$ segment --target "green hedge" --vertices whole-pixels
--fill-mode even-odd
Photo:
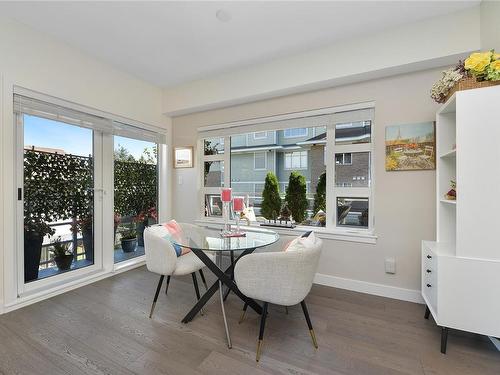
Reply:
[[[92,217],[93,209],[93,189],[94,185],[93,166],[93,159],[89,157],[42,152],[33,150],[24,150],[24,200],[25,228],[44,234],[49,233],[48,223],[75,218],[79,220]],[[131,161],[115,161],[115,212],[121,216],[135,216],[157,205],[157,165]]]

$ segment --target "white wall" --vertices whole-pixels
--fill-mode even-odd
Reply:
[[[482,1],[480,7],[480,11],[481,23],[480,27],[481,45],[481,49],[484,50],[496,49],[496,51],[500,51],[500,1]]]
[[[327,47],[280,59],[180,85],[164,90],[163,112],[177,115],[232,105],[284,95],[329,87],[397,74],[452,64],[470,52],[480,48],[480,11],[478,6],[463,11],[407,25],[377,33],[339,42]]]
[[[110,113],[145,123],[163,127],[170,131],[169,119],[162,115],[162,93],[160,89],[153,86],[91,58],[80,51],[58,42],[22,25],[0,17],[0,109],[1,157],[0,212],[2,213],[0,231],[0,309],[2,300],[6,303],[14,301],[16,294],[16,289],[12,275],[15,268],[14,248],[14,229],[15,180],[13,160],[15,146],[12,102],[14,85],[20,86]]]
[[[323,275],[321,282],[346,286],[343,278],[355,280],[346,282],[351,287],[358,287],[407,299],[418,299],[420,284],[420,240],[425,239],[435,239],[435,171],[385,172],[384,151],[385,127],[389,125],[428,121],[433,121],[438,107],[429,97],[429,90],[432,84],[440,75],[440,69],[433,69],[334,88],[278,98],[173,118],[173,145],[196,145],[197,133],[196,129],[201,126],[286,113],[368,101],[376,101],[374,131],[375,153],[375,230],[378,240],[376,245],[328,240],[324,249],[318,272]],[[199,185],[197,168],[174,170],[173,183],[173,193],[175,197],[173,204],[173,216],[180,221],[192,221],[200,210],[196,206]],[[397,274],[389,275],[384,273],[384,257],[394,256],[397,261]],[[394,289],[362,284],[358,280],[402,289]],[[182,177],[182,186],[177,183]]]

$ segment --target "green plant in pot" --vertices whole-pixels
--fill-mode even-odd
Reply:
[[[121,244],[123,252],[128,253],[130,253],[135,251],[137,246],[137,232],[135,228],[133,223],[131,223],[127,230],[123,232],[122,231],[121,240]]]
[[[53,254],[53,258],[59,270],[64,271],[70,269],[73,261],[73,252],[69,250],[69,243],[65,242],[62,242],[60,235],[51,245],[52,245],[51,253]]]
[[[75,221],[72,225],[72,233],[78,233],[78,232],[82,233],[82,240],[85,253],[85,259],[90,261],[94,261],[93,236],[93,216],[89,216]]]
[[[38,278],[38,273],[40,262],[43,240],[46,235],[52,236],[55,232],[42,218],[31,215],[25,215],[24,224],[24,266],[25,282],[29,282]]]

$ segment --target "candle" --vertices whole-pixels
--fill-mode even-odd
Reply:
[[[242,212],[244,208],[244,199],[241,197],[235,197],[233,200],[233,210],[236,212]]]
[[[231,188],[222,188],[221,193],[221,198],[222,202],[231,202],[232,198],[231,192]]]

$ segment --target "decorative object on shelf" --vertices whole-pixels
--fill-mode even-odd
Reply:
[[[230,188],[221,188],[221,190],[222,212],[223,219],[224,221],[223,234],[227,234],[231,232],[231,228],[229,223],[230,215],[230,206],[232,199],[232,189]]]
[[[291,220],[282,220],[274,219],[268,220],[266,219],[265,221],[260,223],[260,226],[274,227],[289,228],[294,228],[296,227],[295,223]]]
[[[450,179],[450,189],[445,195],[445,199],[455,201],[456,199],[456,181],[452,179],[451,181]]]
[[[174,152],[174,168],[192,168],[193,166],[193,147],[191,146],[188,146],[184,147],[175,147]]]
[[[51,251],[53,255],[53,258],[59,270],[63,271],[65,270],[69,270],[73,261],[73,252],[69,250],[69,243],[63,242],[60,236],[52,243],[52,247]]]
[[[434,170],[436,166],[435,157],[435,122],[426,122],[404,125],[395,125],[386,127],[386,160],[385,165],[387,171],[429,170]]]
[[[485,52],[473,53],[463,62],[460,60],[456,67],[443,71],[442,77],[431,87],[431,96],[437,103],[444,103],[457,91],[493,86],[500,84],[500,55],[492,50]]]

